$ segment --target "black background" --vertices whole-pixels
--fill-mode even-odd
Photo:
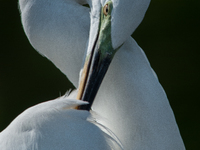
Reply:
[[[185,144],[186,148],[192,150],[199,149],[200,135],[200,114],[199,105],[200,65],[199,54],[200,40],[200,0],[152,0],[144,20],[134,33],[133,36],[146,53],[149,60],[168,96],[171,105],[175,114],[178,125]],[[68,89],[73,87],[62,73],[50,62],[45,58],[39,55],[30,45],[23,31],[18,10],[18,5],[16,0],[1,0],[0,9],[0,132],[20,113],[27,108],[40,102],[55,98],[65,93]]]

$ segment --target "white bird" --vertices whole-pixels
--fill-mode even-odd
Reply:
[[[147,59],[143,51],[130,36],[142,20],[151,0],[19,0],[23,27],[30,42],[38,52],[50,59],[69,79],[79,89],[78,98],[85,100],[83,101],[73,99],[77,93],[73,92],[69,97],[64,96],[57,99],[39,104],[28,109],[21,114],[4,130],[0,134],[0,149],[5,150],[71,150],[79,149],[94,150],[106,149],[145,150],[181,150],[185,149],[173,112],[170,106],[166,95]],[[100,80],[95,80],[94,75],[103,80],[102,85]],[[103,74],[97,70],[102,66]],[[78,107],[86,110],[77,110],[73,108]],[[83,6],[83,4],[88,4],[90,8]],[[107,69],[111,60],[112,61],[108,70]],[[98,60],[98,66],[96,66],[96,60]],[[101,83],[100,90],[97,89]],[[92,104],[92,111],[85,111],[91,109]],[[107,72],[104,78],[103,77],[106,71]]]

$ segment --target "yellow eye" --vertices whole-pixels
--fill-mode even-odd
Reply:
[[[108,4],[106,4],[103,9],[103,12],[105,16],[107,16],[109,11],[109,9]]]

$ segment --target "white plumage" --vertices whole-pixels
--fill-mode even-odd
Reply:
[[[116,141],[106,133],[101,130],[98,126],[99,124],[93,119],[91,114],[87,111],[75,110],[75,106],[80,105],[86,104],[87,103],[79,100],[70,99],[66,99],[65,96],[58,98],[58,99],[39,104],[30,108],[26,110],[15,119],[0,135],[0,149],[5,150],[61,150],[68,149],[66,150],[85,149],[95,149],[99,150],[106,149],[104,150],[111,149],[111,146],[120,148]],[[80,139],[82,140],[77,140],[76,138]]]
[[[64,97],[51,101],[42,103],[28,109],[16,118],[5,130],[0,133],[0,149],[11,150],[32,150],[79,149],[103,149],[150,150],[181,150],[185,149],[172,111],[165,93],[149,63],[143,51],[130,36],[137,27],[141,21],[149,4],[150,0],[113,0],[112,24],[112,31],[111,31],[113,47],[116,48],[123,44],[114,57],[93,104],[93,113],[85,111],[70,109],[74,106],[85,104],[85,102]],[[19,0],[23,26],[26,34],[34,48],[53,62],[70,80],[78,88],[79,73],[83,65],[85,58],[87,47],[90,49],[97,33],[97,29],[99,22],[99,15],[101,7],[108,1],[102,0],[93,1],[75,0]],[[90,4],[90,9],[81,5],[86,3]]]

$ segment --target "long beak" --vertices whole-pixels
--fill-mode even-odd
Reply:
[[[81,76],[81,79],[78,92],[77,99],[89,102],[89,104],[80,106],[79,107],[78,109],[90,110],[93,103],[96,95],[104,77],[108,69],[110,64],[113,57],[116,52],[121,46],[120,45],[117,49],[113,49],[112,45],[111,34],[111,17],[112,7],[113,9],[112,1],[108,1],[101,10],[99,25],[98,29],[98,33],[91,49],[90,53],[87,55],[84,66]],[[96,27],[92,28],[90,29],[96,29]]]
[[[98,34],[92,48],[92,50],[90,54],[88,60],[86,57],[86,59],[82,73],[77,98],[78,99],[89,102],[89,104],[80,106],[79,107],[78,109],[89,110],[90,110],[96,95],[104,77],[108,69],[112,59],[112,55],[108,54],[110,53],[104,54],[102,54],[98,44],[99,38],[99,34]]]

